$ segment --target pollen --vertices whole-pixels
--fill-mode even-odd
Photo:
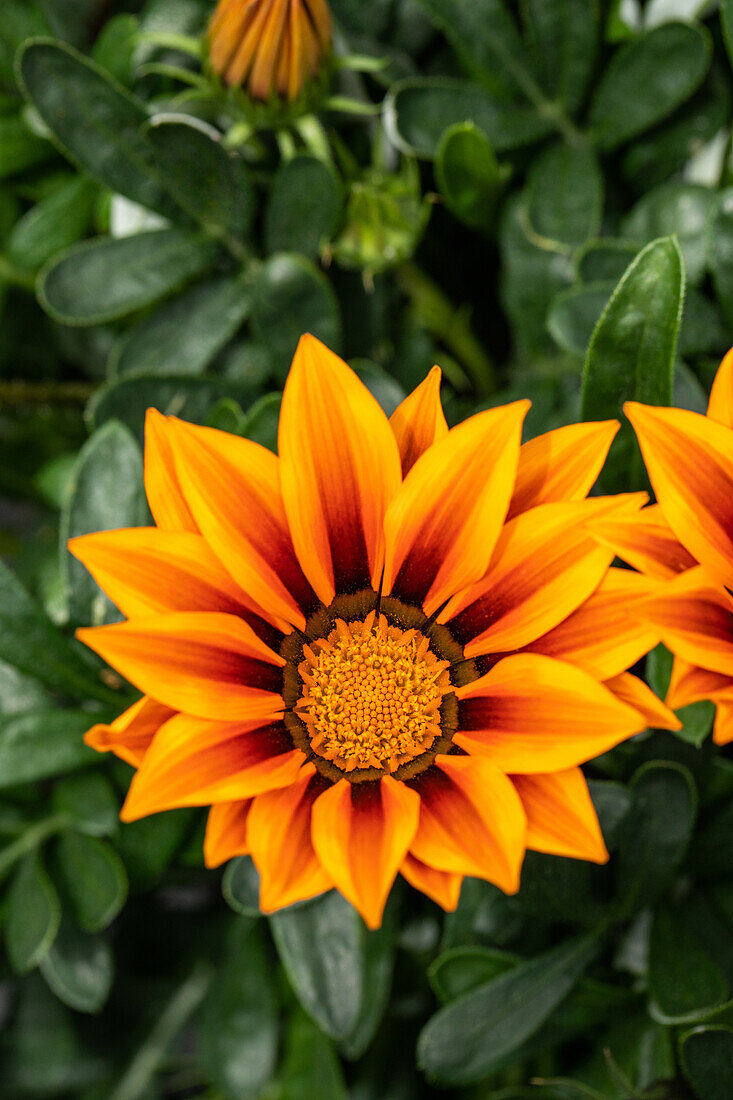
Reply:
[[[295,710],[307,726],[312,750],[347,773],[357,769],[377,768],[389,773],[431,748],[436,738],[441,737],[440,704],[451,685],[447,661],[438,659],[430,648],[429,640],[415,629],[405,630],[389,624],[385,617],[372,612],[364,620],[348,623],[338,619],[330,636],[305,647],[299,672],[305,688]]]

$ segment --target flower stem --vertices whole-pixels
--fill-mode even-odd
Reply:
[[[36,848],[51,836],[65,828],[70,823],[67,815],[58,813],[40,820],[29,826],[19,837],[0,852],[0,881],[4,878],[9,869],[21,858]]]

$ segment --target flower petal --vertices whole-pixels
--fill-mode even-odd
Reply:
[[[132,821],[164,810],[253,797],[266,791],[288,785],[296,779],[306,759],[301,751],[292,747],[292,741],[281,722],[264,725],[260,722],[214,722],[179,713],[162,727],[132,781],[121,816],[124,821]]]
[[[204,859],[206,867],[215,868],[235,857],[247,854],[249,850],[246,838],[247,817],[252,803],[251,798],[227,803],[220,803],[211,807],[208,816],[204,844]]]
[[[545,853],[602,863],[609,859],[598,820],[582,770],[575,767],[548,774],[520,775],[511,777],[521,799],[527,818],[527,847]]]
[[[77,636],[141,690],[173,708],[204,718],[219,720],[247,720],[273,717],[284,709],[280,692],[282,680],[281,668],[285,662],[266,645],[242,619],[235,616],[214,612],[210,613],[175,613],[77,631]]]
[[[708,417],[733,429],[733,348],[724,357],[719,367],[712,388],[707,413]]]
[[[266,914],[288,905],[311,898],[331,888],[333,883],[318,859],[311,840],[311,822],[313,805],[325,788],[323,782],[316,775],[312,764],[303,768],[299,779],[290,786],[255,797],[248,819],[247,838],[251,854],[260,875],[260,907]]]
[[[671,679],[666,699],[668,706],[676,710],[695,702],[728,695],[733,702],[733,677],[692,665],[676,656],[673,663]]]
[[[688,410],[649,407],[631,402],[624,408],[635,429],[652,484],[667,521],[679,540],[692,555],[725,583],[733,583],[733,435],[730,428]]]
[[[301,628],[314,604],[314,597],[298,563],[289,532],[279,484],[279,459],[267,449],[251,441],[213,429],[202,428],[171,418],[167,425],[175,445],[176,467],[189,507],[210,547],[242,589],[278,627],[287,629],[288,623]]]
[[[161,704],[150,698],[143,696],[110,724],[96,724],[84,736],[85,744],[100,752],[110,751],[132,766],[137,767],[142,760],[158,730],[175,714],[174,710]]]
[[[422,604],[427,614],[431,614],[460,589],[478,580],[485,573],[503,524],[514,481],[521,429],[521,425],[530,403],[521,400],[515,404],[479,413],[458,425],[417,460],[387,514],[385,522],[386,548],[384,590],[414,605]]]
[[[517,517],[506,525],[501,535],[486,576],[476,584],[452,599],[439,617],[439,621],[448,623],[452,634],[465,645],[465,657],[515,650],[535,640],[562,621],[590,596],[600,583],[614,555],[614,551],[602,546],[583,528],[589,510],[581,503],[541,505]]]
[[[435,365],[423,382],[399,405],[389,420],[400,451],[403,478],[407,474],[419,457],[434,443],[444,438],[449,431],[440,399],[441,369]]]
[[[640,602],[636,609],[660,636],[665,645],[677,656],[690,663],[727,676],[733,676],[733,599],[722,586],[717,586],[700,566],[682,574],[659,589],[657,593]]]
[[[733,702],[726,701],[717,702],[717,709],[713,732],[713,741],[716,745],[721,746],[731,743],[733,740]]]
[[[627,515],[622,519],[606,515],[589,521],[588,528],[599,541],[611,547],[619,557],[643,573],[667,579],[694,566],[696,561],[678,540],[667,523],[659,505],[652,505],[635,515]]]
[[[529,441],[521,447],[514,491],[508,513],[509,519],[540,504],[561,501],[579,500],[586,496],[598,477],[620,424],[616,420],[573,424],[548,432]]]
[[[311,335],[304,336],[299,343],[284,393],[279,430],[282,493],[295,549],[303,569],[320,600],[328,606],[336,594],[378,584],[383,564],[384,545],[383,526],[386,509],[398,490],[401,481],[399,451],[388,421],[375,399],[348,366]]]
[[[406,785],[387,776],[378,782],[357,784],[344,779],[327,789],[314,803],[312,819],[312,837],[314,847],[322,864],[339,890],[355,907],[369,928],[376,929],[380,926],[387,897],[417,829],[420,806],[419,796]]]
[[[198,533],[198,528],[185,500],[176,471],[166,417],[151,407],[146,414],[145,429],[144,480],[149,507],[157,526],[164,530]]]
[[[605,681],[605,685],[618,700],[634,708],[641,714],[649,728],[677,730],[681,728],[682,724],[673,711],[659,699],[643,680],[628,672],[623,672]]]
[[[455,874],[475,876],[492,882],[506,893],[516,893],[519,887],[520,872],[525,850],[526,818],[520,799],[512,783],[490,760],[480,757],[437,755],[434,765],[415,782],[421,800],[419,825],[410,853],[428,866]]]
[[[583,671],[567,663],[537,654],[518,654],[505,657],[480,679],[456,690],[459,701],[459,730],[454,740],[467,751],[486,754],[502,771],[514,774],[542,773],[565,769],[589,760],[645,728],[645,722],[638,712],[620,702],[604,687]]]
[[[658,582],[628,570],[611,568],[597,589],[584,604],[557,627],[535,641],[528,647],[531,651],[574,664],[598,679],[605,680],[622,672],[637,662],[659,642],[659,635],[641,615],[635,613],[635,606],[657,589]]]
[[[446,911],[451,912],[457,908],[464,875],[441,871],[424,863],[409,852],[400,868],[401,875],[417,890],[428,896]]]

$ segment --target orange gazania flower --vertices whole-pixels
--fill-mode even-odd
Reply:
[[[307,79],[316,74],[331,45],[331,19],[327,0],[219,0],[209,28],[209,53],[212,69],[230,86],[247,87],[253,98],[265,101],[275,94],[293,101],[299,95]]]
[[[607,514],[622,523],[643,505],[646,494],[585,500],[618,426],[615,422],[566,426],[519,447],[527,401],[481,412],[449,431],[440,405],[438,367],[388,419],[354,372],[312,336],[300,342],[283,397],[278,457],[251,441],[148,412],[144,479],[156,527],[99,533],[72,540],[71,548],[116,602],[128,621],[78,632],[81,638],[145,694],[111,726],[94,726],[87,743],[116,753],[137,768],[122,814],[127,821],[174,807],[211,805],[204,850],[209,867],[249,852],[261,874],[261,908],[268,912],[336,886],[375,928],[397,873],[448,909],[455,907],[463,875],[477,876],[516,892],[525,848],[601,862],[608,858],[580,764],[650,724],[675,724],[675,718],[627,669],[659,640],[628,608],[649,594],[653,580],[609,566],[615,553],[586,532],[587,521]]]
[[[676,656],[667,701],[675,709],[703,699],[711,699],[718,705],[713,737],[718,745],[733,741],[733,599],[729,591],[733,586],[733,350],[723,359],[712,389],[707,416],[676,408],[654,408],[631,402],[625,408],[636,432],[658,503],[640,512],[621,531],[613,521],[594,523],[593,531],[635,567],[669,582],[636,607]]]

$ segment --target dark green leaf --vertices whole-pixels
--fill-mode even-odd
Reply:
[[[725,45],[731,65],[733,65],[733,0],[721,0],[720,7],[720,15],[724,41]]]
[[[83,176],[65,182],[33,207],[16,223],[8,240],[7,251],[9,258],[21,267],[33,271],[37,270],[56,254],[66,249],[83,237],[88,229],[98,188]]]
[[[639,250],[634,243],[612,238],[606,238],[588,242],[579,252],[576,259],[578,279],[584,284],[610,281],[614,283],[618,282]]]
[[[89,533],[144,525],[148,514],[143,485],[143,467],[140,449],[131,432],[121,422],[109,421],[92,436],[79,452],[70,489],[62,510],[60,528],[61,569],[69,618],[72,622],[96,626],[108,621],[119,620],[120,614],[102,591],[86,569],[67,549],[67,540]]]
[[[48,158],[51,149],[48,143],[30,131],[22,115],[13,115],[6,117],[0,117],[0,180],[9,177],[33,167]]]
[[[668,115],[691,95],[700,84],[709,66],[711,49],[709,36],[703,27],[671,22],[637,36],[617,52],[606,69],[595,91],[589,115],[592,136],[601,150],[609,151],[652,126]]]
[[[112,983],[114,966],[108,941],[100,936],[89,936],[79,931],[65,919],[52,946],[41,962],[41,970],[46,981],[56,996],[66,1004],[80,1012],[94,1013],[99,1011],[108,997]]]
[[[274,176],[266,209],[265,236],[267,252],[297,252],[314,259],[334,237],[341,219],[343,198],[341,184],[330,166],[313,156],[301,154],[282,164]]]
[[[149,888],[159,880],[179,850],[191,827],[192,810],[182,809],[163,813],[131,823],[124,824],[115,838],[115,847],[122,857],[133,887],[140,890]]]
[[[701,701],[681,708],[675,713],[683,724],[682,728],[673,733],[682,740],[698,747],[704,742],[712,727],[715,708],[710,701]],[[647,678],[651,687],[661,699],[665,699],[669,686],[672,668],[672,655],[661,643],[647,656]],[[681,404],[677,398],[675,404]]]
[[[99,757],[83,743],[83,735],[93,723],[93,716],[80,710],[44,709],[16,715],[4,720],[0,742],[0,788],[51,777],[97,761]]]
[[[618,783],[608,781],[590,780],[588,786],[594,807],[598,817],[606,847],[611,851],[616,848],[623,833],[624,824],[632,805],[632,797],[627,788]]]
[[[68,46],[51,40],[36,40],[27,44],[19,55],[18,73],[25,92],[52,133],[59,148],[79,167],[86,170],[102,184],[147,208],[169,215],[175,207],[164,187],[155,164],[152,147],[142,129],[148,118],[146,107],[99,67]]]
[[[322,274],[304,258],[296,254],[278,254],[267,260],[258,271],[251,286],[252,300],[251,323],[256,336],[267,349],[278,377],[285,379],[300,337],[307,331],[316,336],[334,351],[338,351],[341,340],[341,322],[337,303],[331,286]]]
[[[115,834],[119,827],[119,800],[108,778],[97,771],[85,771],[63,778],[54,785],[53,796],[53,806],[59,812],[64,814],[73,822],[76,829],[91,836],[104,837]]]
[[[431,965],[428,971],[428,977],[435,994],[443,1004],[449,1003],[486,984],[520,964],[522,959],[518,956],[509,952],[487,947],[472,946],[451,949],[442,953]]]
[[[259,897],[259,874],[250,856],[242,856],[229,861],[224,873],[222,884],[222,891],[225,899],[231,908],[241,915],[254,918],[260,916]]]
[[[570,288],[557,296],[551,306],[547,318],[547,329],[560,348],[580,357],[585,357],[591,338],[605,307],[615,288],[615,283],[603,281],[596,283],[588,283]]]
[[[684,259],[686,279],[692,285],[699,283],[706,271],[712,240],[712,224],[718,203],[717,193],[702,185],[671,182],[647,193],[624,219],[621,226],[623,235],[642,244],[660,237],[676,235]]]
[[[687,926],[679,912],[663,905],[656,910],[650,934],[649,949],[649,993],[655,1018],[666,1024],[690,1022],[728,1000],[728,986],[724,976],[712,957]]]
[[[248,409],[242,428],[242,435],[276,452],[280,411],[282,398],[280,393],[265,394]]]
[[[509,166],[500,165],[487,138],[472,122],[457,124],[448,128],[442,138],[436,154],[435,169],[436,181],[446,205],[457,218],[471,227],[489,229],[494,223],[496,204],[511,172]]]
[[[550,99],[574,111],[582,104],[589,78],[593,72],[596,59],[600,18],[597,0],[525,0],[522,10],[535,69],[543,89]]]
[[[254,193],[246,165],[237,154],[227,151],[215,129],[191,116],[162,116],[153,119],[149,131],[149,138],[155,150],[156,158],[166,185],[177,201],[208,233],[225,241],[244,238],[247,234],[254,214]]]
[[[380,929],[363,933],[363,994],[360,1012],[352,1032],[339,1043],[340,1053],[352,1060],[360,1058],[369,1046],[387,1008],[391,990],[395,959],[397,930],[397,899],[392,895],[388,901]]]
[[[279,1080],[279,1100],[312,1100],[317,1096],[319,1100],[348,1100],[348,1095],[341,1068],[331,1042],[307,1017],[299,1013],[290,1022],[287,1033],[284,1063]]]
[[[35,853],[26,858],[15,875],[9,891],[5,924],[5,939],[8,956],[12,967],[18,973],[25,973],[38,965],[50,949],[59,930],[61,914],[61,907],[55,890],[39,859]]]
[[[729,1100],[730,1084],[733,1079],[733,1030],[726,1027],[700,1027],[683,1035],[680,1044],[682,1065],[686,1077],[694,1089],[697,1100]]]
[[[241,280],[237,278],[216,278],[196,285],[178,297],[160,306],[127,334],[112,355],[111,366],[113,373],[164,376],[200,375],[240,327],[246,318],[250,307],[249,299]]]
[[[265,943],[260,930],[244,919],[235,919],[231,927],[222,968],[210,991],[204,1006],[200,1044],[201,1060],[210,1082],[224,1094],[244,1100],[260,1097],[273,1074],[277,1058],[279,1025],[277,996]]]
[[[103,238],[74,246],[44,269],[40,277],[38,292],[41,303],[53,318],[69,325],[95,325],[124,317],[156,302],[212,267],[218,251],[215,243],[189,231],[176,229],[160,229],[117,239]]]
[[[597,160],[592,150],[586,146],[559,143],[549,147],[534,161],[530,170],[525,195],[528,219],[533,233],[547,240],[573,246],[578,246],[599,232],[603,210],[603,180]]]
[[[128,884],[125,869],[119,857],[113,849],[103,841],[74,830],[67,830],[60,836],[57,853],[59,869],[78,925],[83,931],[91,933],[101,931],[109,925],[119,912],[127,898]]]
[[[597,951],[597,936],[592,934],[578,939],[571,939],[542,955],[527,961],[444,1007],[431,1019],[421,1034],[418,1046],[418,1060],[424,1071],[443,1084],[466,1084],[478,1080],[492,1072],[493,1067],[533,1035],[572,989]]]
[[[712,267],[713,278],[718,299],[728,324],[733,323],[733,188],[726,188],[720,195],[720,204],[713,224]]]

